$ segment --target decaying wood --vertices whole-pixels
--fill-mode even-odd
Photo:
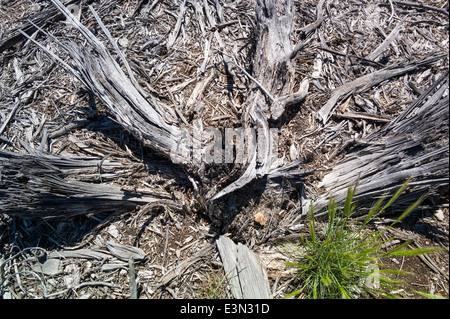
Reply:
[[[269,130],[273,121],[281,120],[287,109],[300,103],[307,97],[310,84],[306,76],[294,92],[295,71],[293,61],[305,42],[293,43],[291,36],[293,29],[292,22],[295,15],[294,1],[287,0],[282,2],[268,1],[258,1],[254,2],[255,18],[255,43],[251,58],[253,67],[252,75],[238,61],[235,53],[228,52],[220,31],[234,25],[240,20],[224,21],[219,3],[215,3],[217,22],[212,8],[207,2],[183,1],[176,17],[175,26],[167,38],[166,45],[170,50],[183,35],[185,17],[191,5],[199,19],[201,33],[206,36],[206,23],[211,27],[211,31],[219,45],[219,51],[224,62],[228,65],[232,64],[248,78],[251,88],[244,106],[241,120],[242,124],[262,129],[260,139],[264,141],[258,151],[248,154],[244,164],[245,168],[239,178],[222,189],[212,189],[207,192],[206,200],[216,201],[245,187],[255,180],[272,176],[292,178],[303,176],[305,171],[296,167],[291,171],[284,169],[271,171],[273,143]],[[177,149],[176,156],[188,153],[182,139],[196,130],[176,106],[174,110],[153,96],[145,94],[138,82],[127,59],[93,7],[89,5],[89,10],[123,64],[125,72],[103,43],[85,26],[73,16],[59,0],[52,0],[54,5],[81,34],[90,48],[77,44],[72,40],[62,42],[42,29],[35,20],[28,22],[37,30],[45,34],[67,54],[69,59],[65,60],[29,36],[23,27],[18,31],[41,48],[82,83],[93,94],[103,101],[116,122],[146,145],[169,159],[174,160],[172,151]],[[378,122],[388,122],[390,118],[358,112],[333,113],[338,104],[353,94],[360,94],[387,80],[428,67],[445,57],[444,53],[429,58],[408,63],[390,65],[348,82],[333,90],[328,101],[317,113],[318,118],[325,125],[331,117]],[[40,178],[41,183],[51,183],[50,187],[58,187],[69,196],[75,196],[76,192],[69,189],[68,184],[77,185],[93,198],[106,198],[118,200],[126,197],[121,191],[102,185],[109,196],[100,196],[88,191],[89,186],[78,185],[76,181],[65,182]],[[397,38],[406,18],[402,18],[392,30],[385,40],[364,58],[368,61],[377,60]],[[325,18],[325,1],[319,1],[316,10],[316,20],[298,30],[306,36],[310,36],[319,29]],[[83,123],[68,125],[49,134],[42,126],[36,131],[33,140],[42,129],[44,135],[36,154],[42,154],[48,135],[52,138],[58,137],[73,129],[82,127]],[[187,106],[192,106],[213,78],[213,73],[197,84],[187,102]],[[212,34],[206,44],[200,75],[204,73],[212,39]],[[184,167],[196,174],[203,163],[190,163]],[[1,127],[3,132],[17,110],[17,104]],[[407,110],[389,125],[395,124],[411,110]],[[186,80],[178,86],[185,87],[195,80]],[[345,55],[347,69],[350,55],[348,47]],[[170,89],[170,99],[174,102],[173,94],[179,89]],[[4,162],[13,156],[3,154]],[[362,169],[361,162],[352,162],[351,166],[358,165]],[[198,181],[191,180],[196,190]],[[152,9],[157,5],[156,1],[150,4]],[[235,76],[236,72],[229,68],[230,74]],[[391,140],[394,145],[401,143]],[[140,10],[141,2],[135,10]],[[386,144],[391,142],[386,138]],[[328,185],[327,178],[324,183]]]
[[[129,261],[131,258],[135,261],[140,261],[145,258],[145,253],[143,250],[136,247],[121,244],[110,241],[109,241],[107,242],[106,243],[106,247],[112,255],[113,255],[119,259],[125,261]]]
[[[183,136],[182,130],[178,127],[170,124],[156,108],[156,101],[146,99],[141,88],[136,83],[132,75],[130,80],[125,74],[102,43],[83,25],[57,0],[53,2],[77,28],[93,48],[97,54],[93,54],[85,48],[72,43],[65,44],[59,43],[63,49],[67,52],[77,67],[75,68],[63,63],[82,83],[106,103],[120,124],[135,135],[142,139],[144,143],[169,157],[171,151],[183,145],[179,142]],[[104,31],[106,30],[91,6],[91,10]],[[132,74],[128,66],[129,74]],[[117,51],[118,46],[114,45]]]
[[[283,258],[268,256],[260,262],[254,252],[264,256],[268,243],[299,239],[307,227],[304,220],[311,204],[321,216],[331,195],[341,204],[349,186],[358,183],[356,198],[361,215],[380,197],[396,191],[409,178],[409,188],[393,208],[403,209],[426,192],[431,196],[427,207],[433,206],[448,187],[448,6],[443,0],[427,4],[405,1],[366,2],[362,1],[222,0],[81,1],[79,15],[73,17],[62,0],[32,2],[20,1],[1,1],[0,46],[0,252],[0,296],[7,298],[45,297],[198,298],[209,284],[217,285],[223,296],[239,298],[283,297],[294,273],[286,271]],[[194,160],[186,140],[210,126],[223,133],[225,128],[257,129],[258,149],[246,149],[242,163],[209,163],[202,158]],[[278,140],[270,139],[271,129],[277,129]],[[273,287],[270,292],[266,267]],[[277,146],[278,158],[271,157]],[[193,144],[209,142],[192,139]],[[216,272],[221,282],[213,282]]]
[[[254,81],[259,90],[249,94],[247,105],[247,112],[256,127],[263,128],[264,136],[260,137],[265,141],[263,149],[257,151],[264,154],[258,163],[256,153],[249,157],[249,166],[238,180],[214,195],[211,199],[216,200],[245,186],[257,178],[265,177],[269,173],[271,164],[271,157],[273,146],[269,131],[268,116],[275,120],[280,119],[288,106],[299,103],[306,97],[309,83],[305,81],[300,87],[298,92],[292,93],[293,69],[291,63],[292,53],[294,49],[289,38],[292,26],[290,22],[293,16],[293,2],[289,0],[283,5],[275,1],[256,1],[257,31],[257,42],[255,52],[255,60]],[[260,91],[268,98],[268,102],[260,93]],[[284,83],[279,83],[280,77],[284,79]]]
[[[360,119],[379,122],[388,123],[392,121],[392,119],[388,118],[384,118],[379,116],[375,116],[367,113],[359,112],[344,112],[346,113],[341,113],[333,114],[333,116],[339,118],[356,119]]]
[[[177,265],[168,272],[164,274],[160,281],[160,286],[164,286],[168,285],[171,281],[180,276],[190,267],[194,264],[200,261],[206,257],[214,248],[214,244],[206,244],[202,249],[198,251],[195,255],[188,259],[183,261]]]
[[[14,107],[11,111],[6,119],[3,123],[0,129],[0,134],[2,134],[9,123],[21,105],[20,102],[21,101],[17,99],[15,103]]]
[[[271,295],[266,270],[256,255],[244,245],[240,243],[236,245],[229,237],[221,236],[217,241],[217,246],[221,259],[223,263],[227,278],[229,282],[233,296],[237,299],[270,299]]]
[[[20,31],[24,32],[30,36],[37,31],[36,26],[42,26],[58,17],[62,17],[62,15],[56,7],[52,7],[48,9],[41,11],[37,13],[33,16],[29,18],[29,20],[19,27],[12,29],[2,36],[2,38],[0,41],[0,53],[10,48],[25,38],[23,34]],[[69,5],[78,1],[76,0],[72,0],[68,1],[64,1],[64,5]]]
[[[49,259],[57,259],[62,258],[60,259],[69,258],[78,258],[91,259],[106,260],[112,257],[111,256],[111,255],[103,251],[99,251],[90,249],[77,249],[73,250],[64,250],[51,252],[48,256]]]
[[[406,17],[401,20],[386,38],[381,44],[379,47],[378,47],[365,58],[368,60],[375,60],[379,57],[382,52],[386,50],[389,45],[394,41],[398,34],[406,18]]]
[[[393,1],[398,5],[408,7],[419,8],[434,11],[438,12],[445,15],[448,15],[448,9],[442,8],[437,7],[424,4],[416,2],[404,1]]]
[[[325,188],[326,192],[314,203],[314,207],[319,210],[327,205],[329,196],[336,196],[337,202],[342,202],[346,196],[347,188],[353,184],[359,184],[355,199],[360,200],[374,199],[398,188],[409,178],[413,179],[410,185],[413,191],[416,187],[424,192],[428,191],[432,192],[436,187],[448,185],[449,146],[446,137],[449,133],[448,97],[443,97],[444,92],[448,91],[449,84],[447,79],[441,86],[439,90],[419,107],[420,103],[412,102],[413,108],[407,108],[404,112],[415,113],[408,117],[400,115],[398,121],[393,121],[374,135],[362,141],[359,147],[356,142],[355,151],[348,153],[323,179],[319,186]],[[417,196],[417,192],[412,192],[409,201],[414,201]],[[423,102],[424,97],[418,99]],[[437,83],[442,82],[442,77]]]
[[[114,172],[122,167],[121,163],[93,157],[70,157],[47,155],[19,154],[0,150],[0,203],[3,213],[12,214],[26,218],[41,217],[49,217],[84,214],[95,211],[104,211],[127,210],[134,207],[139,203],[149,203],[164,199],[170,199],[170,195],[160,191],[142,193],[122,190],[120,186],[106,184],[118,176]]]
[[[321,108],[317,114],[318,118],[325,124],[328,120],[331,114],[337,106],[337,102],[340,100],[345,100],[350,94],[363,92],[376,85],[390,78],[404,74],[404,73],[413,71],[420,67],[429,65],[446,56],[446,54],[441,54],[423,61],[413,62],[405,66],[390,66],[386,68],[361,77],[338,88],[333,92],[331,97],[325,105]]]

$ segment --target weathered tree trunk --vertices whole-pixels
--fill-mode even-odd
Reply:
[[[403,197],[403,204],[411,204],[422,194],[427,192],[431,195],[436,195],[436,190],[440,187],[448,186],[449,144],[448,146],[449,125],[448,96],[442,97],[449,86],[447,72],[412,104],[396,119],[364,140],[354,142],[353,147],[347,151],[342,161],[338,162],[319,184],[325,191],[314,203],[315,210],[320,210],[326,206],[330,196],[334,196],[337,202],[344,202],[348,187],[357,183],[356,200],[372,202],[390,192],[396,191],[406,180],[411,179],[410,186],[410,193]],[[433,95],[429,94],[436,87],[440,87]]]
[[[46,155],[20,154],[0,150],[0,205],[2,212],[24,218],[51,217],[58,217],[102,212],[107,211],[126,211],[132,209],[138,204],[154,203],[163,200],[170,201],[172,196],[163,190],[149,189],[136,189],[111,185],[107,183],[116,180],[122,175],[119,171],[125,167],[122,163],[93,157],[70,157]]]
[[[264,135],[257,137],[263,140],[262,147],[258,148],[259,156],[255,153],[249,160],[248,168],[238,180],[216,194],[212,199],[214,200],[243,187],[257,178],[266,177],[270,172],[273,159],[273,147],[270,132],[269,118],[276,120],[281,118],[287,106],[301,102],[306,97],[308,89],[308,81],[306,80],[302,83],[298,92],[292,93],[294,72],[291,61],[296,50],[291,43],[290,36],[292,29],[294,6],[292,1],[261,1],[257,0],[255,5],[256,17],[256,34],[257,40],[252,62],[254,87],[249,96],[246,103],[246,114],[250,115],[252,125],[261,129]]]
[[[360,182],[356,199],[372,198],[396,188],[410,177],[414,177],[412,184],[418,191],[448,184],[448,97],[442,98],[449,85],[441,79],[434,88],[439,87],[438,91],[420,106],[433,90],[426,91],[422,97],[395,120],[366,139],[354,141],[353,149],[343,149],[345,156],[324,178],[319,186],[323,189],[323,194],[313,201],[317,209],[325,207],[329,195],[335,195],[338,202],[342,201],[349,184]],[[255,0],[254,48],[246,67],[237,62],[236,52],[229,52],[221,44],[218,50],[227,64],[233,64],[253,83],[245,100],[241,121],[243,125],[259,129],[261,147],[247,155],[243,172],[237,180],[222,189],[201,192],[208,193],[206,200],[215,201],[249,185],[254,180],[273,176],[296,180],[305,173],[295,161],[280,168],[272,168],[273,141],[270,136],[270,129],[277,126],[287,107],[300,103],[308,94],[309,78],[296,79],[293,60],[304,43],[292,43],[293,22],[296,11],[293,0]],[[190,145],[185,143],[187,136],[193,136],[194,128],[179,120],[175,111],[154,97],[146,95],[137,82],[129,65],[115,41],[91,6],[90,11],[120,58],[119,63],[94,34],[74,17],[59,0],[51,0],[55,5],[80,32],[89,47],[85,47],[70,41],[63,43],[48,34],[70,57],[67,62],[30,37],[28,29],[19,30],[23,36],[28,37],[56,60],[91,92],[103,101],[114,120],[143,143],[195,176],[204,163],[185,160],[190,154]],[[1,176],[2,210],[7,213],[33,216],[34,212],[52,215],[48,204],[53,203],[57,209],[83,213],[102,207],[109,208],[118,204],[145,202],[170,198],[165,192],[141,195],[124,191],[117,187],[84,182],[76,178],[71,181],[73,171],[67,170],[66,163],[72,160],[80,176],[100,165],[117,165],[98,159],[75,158],[69,159],[55,156],[21,155],[1,151]],[[317,117],[325,124],[341,101],[356,93],[360,93],[386,80],[434,63],[446,55],[437,55],[423,61],[410,63],[403,66],[389,66],[342,85],[333,91],[328,101],[317,113]],[[199,23],[204,33],[207,21],[219,45],[221,42],[217,24],[211,16],[207,0],[203,6],[194,1],[183,2],[175,26],[167,40],[167,46],[172,46],[179,35],[187,3],[191,3],[199,17]],[[317,5],[317,20],[299,30],[305,33],[313,32],[324,21],[324,0]],[[397,29],[370,58],[377,57],[396,35]],[[29,200],[16,206],[23,187]],[[12,43],[9,38],[1,44],[0,51]],[[30,30],[41,30],[36,19]],[[301,83],[294,93],[294,82]],[[118,63],[124,64],[125,72]]]

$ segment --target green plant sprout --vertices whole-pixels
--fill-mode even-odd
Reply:
[[[389,293],[395,285],[400,285],[401,281],[389,279],[388,274],[403,274],[407,272],[390,269],[382,269],[381,259],[391,256],[411,256],[435,252],[442,249],[434,247],[426,247],[418,249],[407,249],[410,240],[403,243],[397,247],[386,252],[386,244],[393,239],[383,237],[387,229],[371,232],[365,231],[366,225],[375,217],[387,209],[407,188],[408,182],[406,182],[385,205],[385,197],[378,200],[368,213],[362,224],[358,226],[350,222],[350,218],[355,211],[356,205],[352,203],[356,190],[357,185],[349,187],[345,203],[342,211],[338,211],[334,198],[330,198],[328,208],[328,220],[323,231],[319,232],[317,228],[312,205],[308,222],[309,239],[302,235],[303,252],[296,254],[296,262],[288,262],[287,265],[297,268],[296,275],[300,281],[299,289],[289,294],[286,298],[294,297],[300,294],[304,297],[312,299],[324,299],[357,298],[364,291],[375,297],[395,297]],[[427,196],[422,196],[402,213],[388,228],[397,224],[412,212]]]

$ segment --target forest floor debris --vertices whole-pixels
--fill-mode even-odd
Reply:
[[[160,155],[145,143],[148,136],[140,134],[145,125],[122,125],[129,114],[110,107],[124,102],[129,90],[109,104],[101,97],[109,93],[83,82],[83,67],[67,56],[74,43],[87,52],[73,51],[91,57],[102,52],[91,49],[76,27],[78,19],[69,23],[51,1],[4,1],[0,2],[0,195],[0,257],[1,293],[3,298],[202,298],[210,296],[233,297],[214,241],[224,234],[258,254],[266,269],[274,299],[290,294],[292,277],[278,243],[299,240],[304,228],[305,209],[308,203],[326,204],[329,194],[346,188],[339,172],[364,158],[368,163],[352,173],[361,175],[368,191],[360,198],[381,195],[373,190],[374,181],[392,183],[391,176],[410,170],[418,175],[409,197],[418,197],[426,184],[431,194],[422,208],[403,221],[397,235],[399,242],[412,237],[419,246],[440,245],[447,251],[427,257],[408,257],[389,260],[389,267],[414,272],[397,293],[404,298],[421,298],[414,290],[448,297],[448,168],[441,169],[448,157],[448,2],[438,0],[421,3],[401,1],[278,1],[274,12],[265,12],[259,1],[81,0],[79,22],[103,45],[124,75],[142,97],[141,105],[152,105],[166,132],[173,127],[197,130],[210,127],[233,128],[252,122],[278,128],[278,160],[273,167],[264,163],[247,172],[244,164],[201,165],[186,168],[170,164],[163,146],[169,143],[166,135],[159,136]],[[103,82],[110,91],[118,83],[117,78]],[[64,63],[82,76],[78,79],[64,67]],[[21,184],[44,190],[37,193],[30,187],[21,192]],[[413,129],[418,122],[423,128],[423,136]],[[386,214],[378,222],[381,226],[391,218]],[[409,133],[407,143],[402,143],[403,131]],[[386,174],[369,175],[382,167]],[[271,179],[254,178],[261,172]],[[211,204],[210,199],[219,194],[221,198]],[[258,111],[265,104],[267,115]],[[393,190],[393,183],[380,191]],[[437,125],[427,127],[427,119]],[[430,143],[420,140],[426,135]],[[373,160],[373,154],[384,154]]]

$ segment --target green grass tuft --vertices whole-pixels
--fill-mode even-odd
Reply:
[[[311,206],[308,224],[309,228],[309,239],[302,236],[302,253],[298,254],[296,262],[290,262],[285,264],[296,268],[300,284],[299,288],[285,298],[289,298],[300,294],[307,298],[324,299],[357,298],[363,290],[373,296],[392,297],[389,293],[401,281],[389,279],[387,275],[393,273],[397,274],[402,273],[394,270],[381,269],[380,259],[387,256],[409,256],[435,252],[439,250],[435,248],[406,249],[407,242],[387,252],[384,249],[386,242],[394,238],[383,239],[382,235],[386,233],[386,229],[382,231],[367,232],[365,226],[376,216],[387,209],[406,190],[407,184],[406,182],[384,206],[384,198],[378,200],[369,212],[362,225],[358,227],[350,222],[350,218],[355,210],[353,199],[356,192],[356,186],[349,187],[346,200],[342,211],[338,211],[334,198],[330,198],[328,209],[328,220],[323,230],[318,229],[314,216],[314,211]],[[408,215],[426,198],[422,197],[408,208],[390,227],[394,226]]]

